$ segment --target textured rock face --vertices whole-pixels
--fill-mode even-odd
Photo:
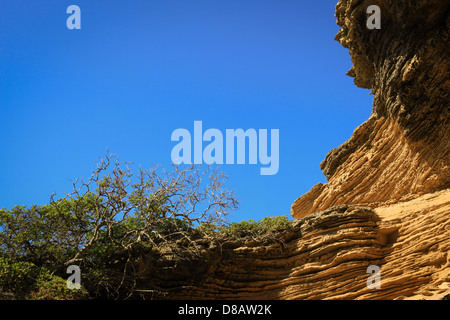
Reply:
[[[374,97],[372,116],[355,130],[353,135],[346,143],[331,151],[321,165],[329,183],[316,185],[292,204],[292,216],[297,219],[290,228],[274,232],[272,240],[260,241],[253,240],[244,244],[228,241],[221,243],[200,239],[194,256],[182,247],[170,248],[156,260],[141,258],[136,267],[140,269],[140,278],[135,291],[140,298],[189,299],[441,299],[450,293],[450,119],[449,98],[450,81],[449,20],[450,2],[446,0],[415,0],[408,1],[372,0],[340,0],[336,7],[337,22],[341,27],[336,39],[349,50],[354,65],[347,75],[354,77],[356,86],[372,89]],[[366,29],[367,6],[377,4],[382,12],[381,30]],[[381,271],[381,288],[369,290],[367,268],[371,265],[379,266]]]
[[[374,97],[372,116],[355,130],[353,136],[345,143],[329,152],[321,166],[329,183],[315,185],[311,191],[297,199],[292,206],[292,216],[298,218],[340,204],[351,204],[375,207],[385,202],[395,202],[411,199],[429,192],[450,188],[450,114],[449,99],[450,85],[449,16],[450,4],[447,0],[375,1],[340,0],[336,7],[337,22],[342,27],[335,39],[348,48],[354,65],[347,75],[354,76],[356,86],[372,89]],[[368,30],[365,24],[367,19],[366,8],[372,4],[377,4],[381,10],[381,30]]]
[[[196,258],[186,258],[185,250],[181,247],[170,249],[156,263],[141,261],[141,278],[136,292],[139,298],[157,299],[404,299],[409,298],[440,299],[450,292],[450,220],[448,216],[450,209],[450,189],[429,195],[410,201],[374,209],[342,205],[298,219],[289,229],[277,231],[276,241],[256,242],[240,245],[231,241],[220,245],[204,242]],[[367,284],[370,275],[366,271],[370,265],[380,266],[380,289],[368,289]]]
[[[297,221],[291,229],[280,231],[278,240],[265,243],[256,242],[243,246],[232,242],[206,248],[201,257],[210,256],[210,264],[200,260],[183,262],[179,259],[179,255],[173,251],[173,260],[178,260],[179,277],[158,281],[158,289],[167,290],[167,297],[171,299],[257,299],[325,297],[332,291],[339,293],[348,291],[345,285],[355,288],[365,288],[365,273],[368,262],[378,261],[384,257],[383,248],[383,240],[377,236],[379,232],[375,214],[371,209],[344,206],[312,215]],[[146,273],[143,277],[144,282],[153,279],[158,272],[152,272],[151,268],[145,267]],[[200,274],[201,278],[193,280],[191,276]],[[312,287],[316,292],[311,295]]]

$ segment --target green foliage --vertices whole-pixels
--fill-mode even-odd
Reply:
[[[89,239],[92,226],[91,220],[94,198],[93,194],[89,193],[77,199],[64,199],[54,203],[42,206],[33,206],[29,208],[17,206],[10,210],[0,209],[0,247],[2,252],[1,256],[14,260],[19,259],[29,261],[39,266],[50,264],[56,265],[65,262],[81,246]]]
[[[15,207],[11,210],[0,210],[0,244],[2,250],[0,254],[0,287],[7,291],[13,291],[18,298],[36,299],[67,300],[88,298],[87,288],[94,296],[102,291],[115,292],[121,284],[122,276],[116,277],[118,273],[117,265],[123,265],[133,252],[147,252],[157,245],[159,239],[166,235],[172,240],[177,240],[182,232],[193,234],[197,232],[217,237],[222,236],[241,241],[249,239],[265,239],[276,231],[291,226],[287,215],[264,218],[258,221],[250,220],[224,225],[219,225],[213,222],[205,221],[194,228],[191,222],[176,218],[157,219],[155,223],[150,225],[144,223],[138,211],[109,228],[99,228],[96,241],[83,251],[83,259],[78,262],[83,271],[83,282],[88,286],[80,290],[69,290],[66,285],[65,262],[75,255],[77,249],[83,246],[92,239],[94,227],[92,220],[95,216],[94,203],[100,201],[95,194],[89,193],[80,198],[66,199],[46,206]],[[126,255],[122,243],[131,243],[136,230],[145,230],[151,226],[151,232],[142,233],[142,241],[133,243]],[[144,235],[149,235],[153,239],[146,239]]]
[[[222,225],[217,224],[213,222],[206,221],[201,223],[196,227],[196,231],[197,230],[201,233],[209,235],[213,235],[216,233],[220,232],[220,230],[222,230],[224,226]]]
[[[287,228],[291,225],[287,215],[281,215],[283,216],[266,217],[257,221],[252,220],[252,219],[236,223],[232,223],[227,226],[222,227],[218,228],[224,234],[235,239],[242,239],[246,237],[263,238],[271,233],[280,229]]]
[[[33,263],[20,261],[18,262],[13,262],[5,258],[0,257],[0,287],[5,291],[9,291],[14,292],[16,296],[22,297],[30,288],[34,286],[35,281],[39,274],[40,268],[36,267]]]
[[[80,267],[86,288],[94,296],[111,293],[117,297],[124,283],[128,283],[132,289],[137,278],[134,262],[142,254],[157,249],[161,244],[198,236],[198,230],[192,227],[203,220],[227,216],[228,210],[237,209],[237,201],[232,193],[222,189],[224,176],[214,171],[210,176],[207,184],[201,182],[204,174],[200,169],[194,167],[159,173],[156,168],[149,171],[140,170],[136,183],[132,183],[132,171],[117,161],[111,171],[109,167],[115,157],[108,154],[106,160],[101,160],[88,182],[75,181],[73,192],[62,199],[54,200],[53,195],[49,204],[29,207],[17,206],[9,210],[0,208],[0,289],[13,292],[16,297],[38,299],[77,299],[86,296],[86,291],[68,290],[65,282],[67,266],[73,264]]]
[[[85,288],[81,287],[80,289],[69,289],[67,286],[67,282],[63,278],[53,275],[52,275],[47,272],[44,272],[39,274],[34,285],[35,290],[32,291],[27,298],[34,300],[79,300],[88,298],[88,293]]]
[[[17,299],[50,300],[71,300],[87,298],[87,291],[83,288],[76,290],[71,290],[67,288],[66,280],[55,275],[51,275],[47,269],[34,265],[33,263],[20,261],[16,263],[5,258],[0,258],[0,286],[4,291],[13,292]]]

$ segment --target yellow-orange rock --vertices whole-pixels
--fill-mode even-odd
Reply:
[[[450,221],[447,216],[450,211],[450,190],[444,190],[405,202],[372,209],[342,205],[309,215],[294,222],[292,227],[278,231],[273,236],[273,241],[247,243],[246,245],[230,242],[218,246],[205,242],[194,259],[192,254],[184,255],[186,248],[169,248],[157,264],[149,260],[147,266],[143,263],[139,287],[136,291],[140,298],[177,299],[405,299],[410,298],[439,299],[450,293]],[[371,289],[366,286],[369,275],[366,271],[370,265],[380,266],[381,289]]]
[[[372,89],[374,99],[372,116],[354,131],[353,136],[344,144],[331,151],[320,165],[329,183],[318,184],[294,202],[291,212],[296,220],[290,228],[273,231],[272,238],[250,240],[243,244],[230,241],[221,242],[198,239],[195,251],[183,246],[166,248],[158,258],[143,256],[137,264],[140,277],[134,294],[141,298],[188,299],[440,299],[450,293],[450,113],[449,103],[450,81],[449,0],[388,1],[340,0],[336,7],[337,22],[341,27],[336,39],[349,50],[354,65],[347,75],[354,77],[356,86]],[[382,30],[366,29],[367,6],[377,4],[382,12]],[[381,288],[372,290],[367,285],[369,265],[379,266],[381,273]]]
[[[366,9],[373,1],[340,0],[336,7],[337,22],[342,27],[336,38],[344,47],[348,48],[354,65],[348,74],[355,77],[355,84],[363,88],[371,88],[374,96],[372,116],[354,131],[353,136],[345,143],[329,152],[321,166],[329,183],[315,185],[311,191],[300,197],[292,204],[291,215],[296,218],[340,204],[349,204],[375,207],[386,202],[393,203],[414,198],[429,192],[450,188],[450,62],[449,17],[450,3],[445,0],[419,0],[405,3],[382,0],[376,1],[382,12],[382,25],[380,30],[368,30],[364,24],[367,18]]]

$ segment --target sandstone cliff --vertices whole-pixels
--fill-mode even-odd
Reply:
[[[450,223],[448,216],[450,209],[450,191],[446,190],[417,198],[409,202],[385,206],[375,209],[342,205],[309,215],[294,222],[291,228],[276,231],[273,238],[264,242],[252,241],[243,246],[235,242],[226,242],[219,245],[204,240],[199,242],[200,249],[196,255],[188,254],[184,246],[167,248],[157,261],[143,258],[140,262],[140,282],[135,293],[141,298],[176,299],[404,299],[408,298],[439,299],[450,293],[450,259],[448,255],[450,248]],[[367,269],[369,265],[378,265],[381,270],[381,289],[371,289],[367,288]]]
[[[335,38],[349,50],[354,65],[348,74],[355,78],[355,84],[362,88],[371,88],[374,96],[372,116],[365,123],[358,127],[347,142],[329,152],[321,166],[329,183],[315,185],[311,191],[297,199],[292,206],[292,216],[296,218],[340,204],[351,204],[375,207],[386,202],[392,203],[412,199],[421,195],[450,187],[450,112],[449,103],[450,81],[449,2],[445,0],[389,1],[340,0],[336,7],[337,23],[342,27]],[[370,4],[378,4],[382,13],[382,26],[380,30],[370,30],[365,27],[366,9]]]
[[[450,292],[450,132],[449,91],[450,87],[449,26],[450,3],[446,0],[389,1],[385,0],[340,0],[336,7],[337,22],[341,29],[335,38],[348,50],[354,65],[347,75],[354,77],[356,86],[372,89],[374,98],[372,116],[355,130],[353,136],[344,144],[329,152],[321,166],[329,183],[318,184],[294,202],[291,213],[296,220],[289,229],[273,230],[273,238],[249,240],[244,244],[231,241],[210,242],[206,239],[198,240],[196,255],[185,254],[187,249],[182,246],[167,248],[156,260],[144,257],[138,262],[140,277],[136,292],[141,298],[201,299],[439,299]],[[366,29],[367,6],[377,4],[382,11],[382,26],[380,30]],[[367,267],[375,264],[381,268],[381,289],[369,289],[366,282],[368,278]]]

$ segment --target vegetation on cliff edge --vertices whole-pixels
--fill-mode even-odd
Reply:
[[[206,168],[173,166],[173,171],[167,171],[157,166],[149,170],[140,170],[136,178],[127,163],[120,162],[116,156],[109,154],[100,160],[88,181],[76,180],[73,184],[73,192],[59,199],[52,195],[49,204],[29,207],[17,206],[9,210],[0,209],[0,291],[11,292],[19,299],[61,299],[120,298],[131,296],[137,279],[136,260],[140,255],[157,251],[161,247],[182,242],[194,247],[198,239],[216,237],[235,239],[262,237],[271,229],[286,227],[289,223],[286,216],[228,224],[226,219],[229,213],[238,208],[238,202],[234,194],[224,188],[225,175],[216,169]],[[66,285],[68,265],[77,265],[82,271],[82,290],[69,290]]]

